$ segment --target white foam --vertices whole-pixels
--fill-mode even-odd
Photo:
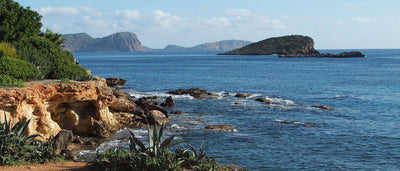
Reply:
[[[165,98],[171,96],[175,99],[190,99],[190,100],[194,99],[192,96],[188,95],[174,95],[163,92],[145,92],[133,91],[129,91],[130,95],[136,98],[149,97],[151,97],[156,96],[160,98]]]
[[[291,100],[287,100],[282,98],[271,98],[267,96],[265,99],[270,100],[272,104],[276,103],[274,104],[290,105],[294,105],[295,103],[295,102]]]

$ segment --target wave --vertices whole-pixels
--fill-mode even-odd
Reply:
[[[274,121],[279,123],[286,124],[292,124],[296,125],[309,126],[317,126],[316,124],[308,122],[300,122],[298,121],[284,120],[277,119]]]
[[[141,92],[132,90],[127,92],[133,97],[137,98],[148,97],[153,97],[155,96],[161,98],[166,98],[170,96],[171,96],[175,99],[187,99],[192,100],[195,98],[189,95],[174,95],[163,92],[156,92],[158,91],[152,92]]]

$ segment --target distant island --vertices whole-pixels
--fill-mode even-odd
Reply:
[[[188,51],[228,51],[243,47],[250,44],[251,43],[250,41],[238,40],[222,40],[222,41],[206,43],[202,44],[192,47],[185,48],[185,47],[174,45],[170,45],[166,46],[163,50],[174,51],[178,50],[181,51],[183,50]]]
[[[236,40],[226,40],[215,42],[201,44],[193,47],[186,47],[175,45],[169,45],[162,49],[154,49],[143,46],[138,38],[136,34],[128,32],[120,32],[122,33],[117,33],[101,38],[94,38],[89,35],[85,33],[69,34],[65,34],[61,36],[65,39],[64,44],[64,49],[74,52],[122,52],[145,51],[228,51],[243,47],[250,44],[250,41]]]
[[[312,38],[307,36],[297,35],[289,35],[291,36],[275,37],[267,39],[254,43],[248,45],[225,53],[217,54],[220,55],[277,55],[280,57],[316,57],[320,58],[327,57],[343,58],[358,57],[365,57],[365,55],[360,52],[355,52],[357,51],[338,53],[340,54],[321,53],[314,49],[314,42]]]
[[[94,38],[89,35],[85,33],[71,34],[65,34],[61,36],[65,39],[64,44],[64,48],[70,51],[75,52],[115,52],[138,51],[146,51],[148,48],[143,47],[141,43],[137,38],[136,34],[128,32],[123,32],[114,34],[101,38]]]

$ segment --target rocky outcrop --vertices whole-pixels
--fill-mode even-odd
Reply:
[[[162,103],[161,106],[168,107],[175,107],[175,102],[173,98],[171,97],[173,96],[169,96],[168,99],[167,97],[165,103]]]
[[[124,86],[127,81],[126,79],[117,78],[113,77],[109,78],[106,79],[106,84],[110,87],[120,87]]]
[[[168,94],[179,95],[189,95],[197,99],[214,99],[218,97],[218,95],[207,91],[208,90],[197,88],[193,88],[189,89],[180,89],[172,91],[167,92]]]
[[[65,39],[64,44],[66,49],[74,52],[121,52],[144,51],[147,49],[142,46],[136,35],[134,33],[126,32],[122,32],[118,33],[101,38],[93,38],[85,33],[71,34],[61,35]]]
[[[0,89],[0,122],[4,121],[4,115],[12,120],[16,122],[23,118],[28,119],[32,119],[28,127],[27,132],[29,135],[38,134],[45,140],[55,137],[62,129],[70,130],[76,135],[84,136],[105,137],[109,136],[122,127],[118,119],[117,115],[112,113],[127,113],[132,115],[136,109],[136,105],[130,102],[124,97],[117,98],[110,90],[104,82],[96,81],[90,81],[76,84],[64,84],[60,83],[28,85],[26,88],[14,88]]]

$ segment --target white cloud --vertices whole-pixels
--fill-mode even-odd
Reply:
[[[80,14],[80,10],[76,8],[70,7],[63,7],[57,8],[47,7],[43,7],[45,8],[40,8],[37,10],[41,15],[46,17],[57,16],[65,16],[78,15]]]
[[[247,16],[248,16],[252,15],[251,11],[244,9],[227,9],[229,10],[224,10],[223,13],[228,16],[242,17]]]
[[[140,12],[135,10],[118,10],[114,12],[114,17],[122,19],[132,20],[136,20],[140,18],[141,16]]]
[[[371,22],[371,19],[369,18],[363,18],[359,17],[357,18],[353,18],[353,21],[360,23],[367,23]]]

